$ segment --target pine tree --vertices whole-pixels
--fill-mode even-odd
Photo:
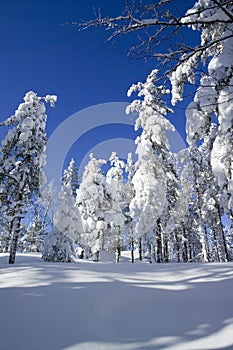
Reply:
[[[0,161],[0,179],[2,179],[7,196],[8,205],[5,211],[10,223],[10,234],[12,237],[10,251],[9,263],[14,263],[17,247],[23,213],[29,198],[34,194],[38,193],[41,187],[45,182],[45,176],[42,169],[45,164],[45,160],[46,136],[45,129],[47,117],[45,113],[45,106],[44,102],[49,102],[53,106],[56,101],[56,96],[52,96],[48,95],[44,98],[39,97],[33,92],[28,92],[24,98],[24,102],[20,104],[14,115],[1,124],[3,126],[14,126],[9,131],[2,143]]]
[[[135,222],[135,230],[138,241],[140,259],[142,259],[142,239],[146,242],[150,251],[154,251],[157,245],[157,262],[162,261],[163,252],[162,251],[163,244],[160,217],[167,204],[166,193],[167,188],[167,183],[165,171],[163,164],[165,156],[169,149],[169,143],[166,134],[166,130],[174,130],[173,126],[165,117],[167,113],[171,111],[162,100],[162,95],[169,93],[161,86],[156,86],[157,71],[153,70],[144,84],[140,83],[131,87],[128,93],[128,97],[134,92],[138,91],[138,96],[143,98],[143,100],[134,100],[127,109],[127,112],[134,111],[138,112],[139,114],[135,124],[135,129],[142,128],[142,134],[136,139],[138,160],[136,164],[136,170],[132,180],[134,187],[135,195],[130,204],[130,209],[132,217]]]
[[[55,226],[48,234],[45,239],[42,249],[42,259],[46,261],[53,262],[72,262],[72,254],[74,254],[73,242],[69,237],[64,234]]]
[[[72,260],[71,255],[74,254],[74,243],[78,242],[82,233],[82,224],[80,214],[78,209],[75,205],[75,201],[73,195],[73,191],[72,187],[73,183],[73,178],[72,173],[69,166],[64,172],[64,177],[63,175],[61,190],[59,194],[60,204],[57,210],[54,215],[54,222],[55,226],[49,234],[45,239],[43,247],[43,254],[42,258],[48,261],[52,261],[71,262]],[[70,163],[73,165],[73,162]]]
[[[109,160],[111,166],[106,175],[106,180],[108,187],[108,193],[110,193],[111,199],[111,208],[105,212],[105,216],[107,215],[111,227],[110,232],[111,238],[112,243],[115,248],[116,256],[116,262],[119,263],[121,253],[122,237],[122,230],[125,219],[124,214],[123,216],[123,211],[126,205],[125,198],[125,193],[124,195],[125,190],[123,182],[123,170],[125,166],[124,162],[117,156],[116,152],[112,152]]]
[[[72,158],[68,167],[64,172],[64,175],[62,180],[65,185],[68,181],[69,182],[72,190],[72,194],[75,200],[76,196],[76,191],[79,187],[79,181],[78,168],[76,167],[74,159]]]
[[[134,263],[135,237],[134,238],[133,222],[132,218],[130,214],[130,209],[129,207],[132,200],[134,196],[134,189],[132,181],[134,174],[135,170],[135,166],[133,162],[132,155],[132,153],[129,153],[127,157],[127,161],[125,165],[125,170],[127,174],[127,180],[125,185],[125,189],[126,205],[123,211],[123,213],[125,216],[125,225],[126,231],[129,231],[129,240],[131,255],[131,262]]]
[[[97,160],[92,153],[90,159],[84,170],[82,180],[79,189],[77,190],[76,205],[80,212],[82,220],[84,233],[83,233],[81,242],[86,250],[86,256],[90,250],[94,255],[96,261],[99,261],[99,253],[103,248],[106,235],[108,220],[105,216],[106,211],[111,209],[111,195],[108,191],[105,177],[101,168],[102,165],[106,163],[106,161],[101,159]]]

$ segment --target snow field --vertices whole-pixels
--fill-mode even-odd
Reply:
[[[233,276],[233,263],[192,264],[176,264],[122,263],[127,261],[127,256],[123,256],[123,262],[119,264],[110,261],[109,256],[102,262],[97,263],[81,261],[76,264],[48,263],[41,260],[39,254],[17,254],[15,265],[7,265],[7,254],[0,254],[0,304],[1,316],[0,337],[2,350],[134,350],[176,350],[233,349],[233,305],[232,298]]]

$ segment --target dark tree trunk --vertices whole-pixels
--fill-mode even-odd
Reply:
[[[164,243],[164,262],[167,263],[169,262],[169,249],[167,236]]]
[[[132,220],[131,220],[129,228],[130,228],[130,242],[131,258],[131,262],[134,263],[134,244],[133,229]]]
[[[163,258],[162,245],[162,234],[161,230],[162,230],[161,228],[160,219],[158,219],[157,222],[156,238],[157,248],[157,263],[162,263],[163,261],[162,256]]]
[[[177,229],[175,229],[175,233],[176,245],[176,253],[177,261],[179,264],[180,260],[180,247],[178,234]]]
[[[116,249],[116,263],[119,263],[120,260],[121,250],[120,244],[118,242]]]
[[[223,228],[221,217],[220,207],[218,203],[217,204],[217,209],[219,220],[219,227],[220,225],[219,229],[220,239],[222,242],[223,247],[222,248],[223,254],[224,256],[222,260],[225,261],[229,262],[229,257],[226,241],[225,234]]]
[[[215,257],[218,262],[220,262],[220,257],[218,243],[216,235],[215,229],[214,227],[212,231],[213,233],[214,248],[215,250]]]
[[[134,241],[132,237],[131,244],[131,262],[134,263]]]
[[[116,252],[116,263],[119,263],[121,254],[121,240],[120,227],[118,227],[117,230],[117,237]]]
[[[99,252],[98,250],[95,254],[95,262],[99,262]]]
[[[188,245],[186,240],[184,243],[183,256],[183,260],[184,262],[188,262]]]
[[[14,220],[12,219],[9,223],[9,233],[6,239],[5,248],[4,248],[6,253],[9,252],[10,243],[13,230],[13,224]]]
[[[9,263],[10,264],[14,264],[15,262],[16,253],[17,249],[18,241],[20,233],[21,217],[22,216],[19,216],[15,218],[15,229],[13,231],[13,235],[10,248]]]
[[[139,260],[142,261],[142,239],[141,236],[138,240],[138,244],[139,256]]]
[[[15,218],[14,218],[12,223],[13,235],[10,248],[9,263],[10,264],[14,264],[15,262],[16,253],[17,249],[18,241],[20,233],[21,222],[22,216],[23,205],[22,200],[23,202],[23,196],[21,192],[19,192],[18,197],[18,204],[14,214],[15,214]]]

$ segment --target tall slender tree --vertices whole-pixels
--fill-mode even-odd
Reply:
[[[123,211],[126,205],[125,188],[123,182],[123,170],[125,166],[124,162],[117,156],[116,152],[112,152],[109,160],[111,166],[106,175],[106,180],[108,187],[108,192],[111,193],[111,198],[112,204],[110,209],[106,213],[108,216],[108,220],[110,224],[111,229],[110,230],[111,239],[115,248],[116,256],[116,262],[119,263],[121,253],[122,239],[122,229],[125,219],[124,214],[123,216]]]
[[[166,130],[174,131],[174,127],[165,117],[167,113],[172,112],[162,100],[162,96],[168,92],[161,86],[156,86],[157,70],[153,70],[147,78],[145,83],[139,83],[131,87],[128,93],[128,97],[134,92],[138,92],[138,96],[144,99],[134,100],[127,109],[127,112],[134,111],[138,112],[138,117],[135,123],[135,129],[142,129],[141,135],[136,139],[138,160],[136,164],[136,170],[132,180],[134,187],[135,195],[131,202],[130,206],[131,214],[135,222],[135,229],[139,247],[139,254],[141,260],[142,254],[141,243],[143,239],[148,242],[147,246],[152,246],[152,250],[157,245],[157,260],[162,262],[162,237],[161,226],[159,222],[161,214],[164,209],[167,205],[166,195],[167,185],[165,170],[163,166],[163,156],[169,149],[169,143],[166,134]]]
[[[9,220],[10,224],[11,243],[10,250],[9,263],[14,264],[23,213],[29,198],[39,192],[41,187],[46,181],[45,176],[42,169],[45,164],[46,135],[45,131],[47,116],[44,102],[49,102],[53,107],[57,99],[56,96],[47,95],[45,98],[39,97],[31,91],[24,96],[24,102],[20,104],[14,115],[1,124],[1,126],[12,126],[2,143],[0,159],[0,177],[3,181],[8,199],[8,205],[5,212]]]
[[[54,222],[55,226],[50,233],[45,239],[43,250],[43,259],[48,261],[52,261],[71,262],[72,260],[71,256],[74,252],[74,244],[79,242],[81,236],[83,232],[81,218],[78,208],[75,205],[75,200],[73,196],[73,172],[69,170],[71,170],[73,166],[73,162],[72,160],[69,166],[64,172],[64,175],[62,179],[62,184],[60,194],[59,192],[60,203],[54,215]]]
[[[85,248],[93,253],[96,261],[99,261],[99,252],[103,249],[107,226],[107,220],[105,216],[106,211],[111,209],[111,195],[108,191],[108,188],[106,183],[106,179],[101,168],[102,165],[106,163],[106,161],[101,159],[96,159],[92,153],[90,159],[84,170],[82,180],[79,188],[77,191],[76,203],[81,215],[83,226],[82,242]]]

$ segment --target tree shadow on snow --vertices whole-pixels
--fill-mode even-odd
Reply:
[[[6,269],[11,277],[18,276],[19,281],[14,285],[0,289],[1,296],[0,301],[1,318],[0,329],[1,348],[5,350],[39,350],[43,349],[56,350],[67,349],[90,350],[137,350],[161,350],[172,349],[176,345],[179,350],[204,349],[205,342],[216,343],[214,348],[211,344],[208,350],[215,349],[218,344],[214,341],[230,334],[229,329],[233,323],[233,310],[231,294],[232,288],[232,264],[185,265],[181,264],[177,273],[177,266],[169,265],[121,265],[86,263],[78,264],[50,264],[41,262],[36,265],[21,265]],[[233,348],[233,339],[224,339],[218,349],[228,350]],[[21,272],[23,281],[19,288],[20,281],[19,273]]]

